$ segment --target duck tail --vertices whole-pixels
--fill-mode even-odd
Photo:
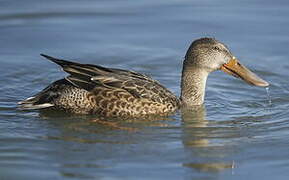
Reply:
[[[69,83],[66,79],[62,79],[57,81],[56,81],[50,85],[34,96],[32,97],[30,97],[22,101],[18,102],[18,107],[23,110],[43,109],[55,106],[54,102],[60,95],[62,88],[68,86],[68,85],[71,86],[70,81]]]
[[[55,105],[51,103],[46,102],[48,103],[41,103],[40,98],[39,96],[32,96],[34,97],[30,97],[22,101],[18,102],[18,107],[23,110],[30,110],[41,109],[51,107]]]

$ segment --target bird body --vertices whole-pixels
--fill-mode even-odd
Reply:
[[[67,72],[72,74],[64,79],[56,81],[40,92],[33,97],[19,103],[23,109],[38,109],[49,108],[61,110],[69,113],[84,114],[96,114],[108,117],[135,117],[156,114],[165,115],[176,111],[180,105],[179,99],[175,95],[165,88],[158,82],[145,75],[131,71],[122,70],[87,64],[80,64],[54,58],[46,55],[41,55],[43,56],[59,65]]]

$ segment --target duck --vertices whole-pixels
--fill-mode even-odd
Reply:
[[[137,117],[155,115],[166,116],[173,113],[182,108],[190,108],[202,105],[204,102],[206,83],[209,74],[214,71],[221,70],[228,74],[241,79],[251,85],[263,87],[269,86],[268,82],[262,79],[239,62],[239,61],[231,52],[225,44],[213,38],[203,37],[192,42],[187,51],[184,59],[180,86],[181,90],[180,97],[176,96],[157,81],[146,75],[137,72],[115,68],[109,68],[97,65],[89,64],[82,64],[52,57],[44,54],[42,56],[60,66],[64,71],[68,73],[68,76],[54,82],[35,95],[19,102],[19,107],[24,110],[49,109],[62,111],[74,114],[93,114],[105,117]]]

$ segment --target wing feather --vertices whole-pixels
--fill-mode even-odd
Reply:
[[[88,64],[83,64],[77,63],[55,58],[47,55],[41,54],[44,57],[61,66],[64,71],[71,74],[65,78],[72,84],[80,88],[90,91],[97,87],[101,87],[114,89],[119,88],[125,90],[132,95],[137,98],[144,98],[149,99],[153,101],[165,101],[165,99],[160,96],[175,98],[175,96],[156,81],[146,75],[132,71],[125,70],[113,68],[108,68],[96,65]]]

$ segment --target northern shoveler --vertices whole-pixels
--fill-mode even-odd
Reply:
[[[58,110],[62,110],[70,113],[85,114],[96,114],[106,117],[136,117],[148,115],[166,115],[172,113],[183,106],[188,107],[197,106],[203,104],[204,100],[206,81],[209,73],[218,70],[222,70],[229,74],[242,79],[246,82],[253,85],[265,87],[270,84],[260,78],[240,63],[224,44],[212,38],[201,38],[196,40],[192,43],[187,51],[183,65],[181,84],[181,94],[180,98],[177,97],[157,81],[145,75],[136,72],[113,68],[108,68],[96,65],[86,64],[81,64],[55,58],[42,54],[41,55],[55,63],[61,66],[63,70],[70,75],[53,83],[34,96],[18,103],[22,109],[39,109],[50,108]]]

